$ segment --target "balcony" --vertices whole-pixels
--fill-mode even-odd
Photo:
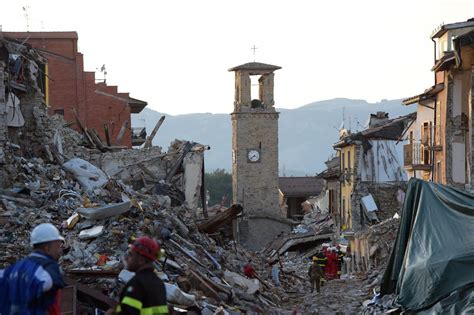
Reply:
[[[132,142],[132,146],[139,146],[145,143],[147,134],[146,132],[146,128],[144,127],[132,127],[131,130]]]
[[[431,152],[430,147],[419,142],[414,142],[409,144],[404,145],[404,164],[405,168],[416,170],[427,170],[427,171],[431,170]]]

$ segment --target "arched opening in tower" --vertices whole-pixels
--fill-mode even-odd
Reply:
[[[251,108],[262,108],[264,107],[261,99],[260,98],[260,86],[259,81],[260,75],[252,75],[250,76],[251,84]]]

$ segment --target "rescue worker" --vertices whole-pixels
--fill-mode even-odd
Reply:
[[[248,260],[247,264],[245,266],[244,264],[243,271],[244,275],[252,279],[256,277],[256,272],[252,265],[251,264],[251,260]]]
[[[278,260],[274,261],[269,263],[270,269],[270,275],[275,286],[281,286],[279,274],[280,276],[280,270],[279,265],[280,261]]]
[[[337,251],[338,261],[338,266],[337,277],[340,278],[342,273],[342,269],[344,254],[341,250],[340,244],[336,246]]]
[[[313,261],[308,271],[308,275],[310,279],[311,287],[311,294],[314,290],[314,286],[316,285],[316,289],[317,293],[320,293],[320,287],[321,279],[323,276],[323,272],[319,264],[318,263],[318,259],[317,257],[313,257]]]
[[[319,266],[320,266],[323,273],[323,277],[321,279],[321,284],[323,287],[326,280],[324,276],[327,263],[327,258],[325,254],[321,251],[318,251],[314,257],[312,258],[316,257],[316,261]]]
[[[60,267],[58,261],[62,254],[62,250],[64,238],[60,234],[57,228],[49,223],[44,223],[35,227],[32,232],[30,238],[30,242],[33,247],[33,251],[30,255],[10,266],[4,270],[0,270],[0,314],[25,314],[30,315],[37,314],[60,315],[60,293],[65,284],[61,274]]]
[[[152,315],[159,314],[168,314],[168,310],[165,285],[156,275],[154,272],[153,262],[157,259],[160,249],[158,243],[149,237],[139,237],[131,244],[127,253],[126,260],[127,269],[137,274],[127,283],[120,295],[120,300],[115,310],[109,309],[106,314],[133,315],[139,315],[148,314]]]
[[[338,264],[338,258],[335,247],[331,247],[326,251],[327,263],[325,270],[325,277],[327,280],[331,280],[337,278]]]

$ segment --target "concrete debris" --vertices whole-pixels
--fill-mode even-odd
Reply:
[[[167,284],[170,304],[181,308],[206,310],[221,314],[278,312],[285,290],[298,290],[302,283],[295,283],[283,274],[280,288],[271,283],[266,256],[246,250],[229,238],[221,239],[217,233],[206,234],[197,228],[203,222],[206,231],[216,231],[225,226],[241,211],[238,205],[233,206],[238,211],[207,219],[197,205],[202,192],[203,156],[208,146],[188,141],[174,140],[166,153],[161,148],[153,147],[142,150],[120,150],[94,143],[93,134],[84,132],[80,133],[68,128],[69,123],[59,116],[48,117],[42,93],[33,77],[27,75],[21,83],[9,85],[19,87],[23,93],[18,93],[19,105],[25,121],[23,127],[9,127],[0,114],[0,252],[0,269],[8,266],[30,253],[29,231],[39,223],[50,222],[61,229],[66,240],[64,254],[59,262],[68,278],[68,283],[75,288],[77,303],[83,310],[97,308],[105,310],[112,305],[125,281],[131,277],[124,270],[123,256],[133,238],[147,235],[158,239],[166,253],[154,267]],[[249,258],[253,261],[259,280],[244,278],[243,266]],[[9,69],[0,61],[0,75],[8,74]],[[6,113],[6,99],[0,96],[0,109]],[[234,284],[230,284],[224,275],[224,271],[233,275]],[[0,79],[0,92],[5,90],[4,81]],[[40,57],[32,55],[25,62]]]
[[[173,303],[184,306],[190,306],[194,305],[196,300],[196,296],[191,294],[188,294],[179,289],[178,285],[174,285],[169,283],[165,283],[167,300],[172,303]]]
[[[129,150],[105,145],[77,119],[81,134],[69,128],[70,123],[59,116],[48,117],[43,95],[33,67],[26,67],[22,77],[16,76],[8,65],[0,59],[0,253],[0,269],[8,266],[29,253],[29,231],[39,223],[49,222],[62,229],[65,240],[65,251],[60,263],[67,276],[67,282],[77,293],[77,305],[84,310],[97,308],[104,310],[113,305],[122,287],[134,275],[124,269],[123,256],[133,238],[147,235],[159,240],[166,254],[155,263],[156,272],[166,282],[168,302],[173,308],[212,314],[297,314],[302,306],[312,307],[314,295],[309,299],[307,271],[311,258],[325,241],[335,246],[339,241],[332,238],[334,224],[330,215],[313,210],[306,214],[294,233],[280,236],[261,252],[248,251],[234,241],[231,231],[232,222],[242,211],[241,205],[234,205],[228,209],[198,209],[198,201],[203,200],[204,153],[210,147],[193,142],[174,140],[166,152],[157,146],[139,150]],[[345,285],[352,285],[357,272],[369,269],[369,274],[358,283],[366,286],[363,291],[354,289],[354,297],[348,300],[350,313],[357,312],[363,301],[371,298],[370,290],[376,288],[384,258],[388,257],[396,229],[396,218],[371,227],[365,238],[368,256],[364,259],[348,260],[345,279],[332,280],[326,287],[341,288]],[[0,44],[16,54],[15,62],[34,66],[46,60],[23,44],[0,39]],[[24,125],[19,117],[14,126],[8,124],[6,89],[18,97],[9,105],[9,110],[23,115]],[[243,267],[249,260],[256,271],[251,280],[243,275]],[[341,302],[328,293],[324,299],[335,305]],[[277,268],[280,272],[278,281],[272,281],[271,270]],[[318,306],[322,313],[334,313],[337,309],[329,306],[325,308]]]
[[[237,285],[247,292],[246,293],[251,295],[256,293],[260,288],[260,284],[258,280],[259,279],[249,279],[238,274],[234,272],[228,271],[226,270],[224,273],[224,278],[231,286]]]
[[[86,240],[94,238],[101,236],[104,232],[104,226],[95,226],[89,229],[83,230],[79,233],[79,239]]]
[[[108,179],[105,173],[101,170],[90,163],[78,158],[74,158],[63,164],[63,168],[73,174],[84,189],[90,191],[103,187],[107,183]]]
[[[129,210],[131,205],[131,201],[124,201],[124,202],[112,204],[107,204],[107,205],[94,208],[83,208],[81,207],[76,210],[80,215],[87,219],[94,220],[99,220],[119,215]]]
[[[77,213],[73,213],[66,221],[66,226],[68,229],[72,229],[76,225],[80,218],[80,215]]]

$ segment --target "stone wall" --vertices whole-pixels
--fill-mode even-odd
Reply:
[[[399,189],[406,190],[406,182],[377,183],[359,182],[355,187],[352,197],[352,206],[353,226],[355,232],[365,230],[370,224],[367,219],[363,214],[361,208],[361,198],[371,194],[379,210],[376,214],[380,221],[392,218],[395,213],[400,212],[401,206],[397,198],[397,193]]]
[[[246,212],[254,214],[257,213],[265,213],[279,216],[278,168],[278,119],[279,113],[268,113],[257,112],[253,113],[232,113],[233,135],[233,146],[235,162],[233,165],[233,195],[235,204],[241,204]],[[259,162],[254,163],[248,162],[247,154],[249,149],[259,149],[261,153],[261,158]]]
[[[274,218],[266,217],[252,217],[252,216],[239,222],[239,233],[240,237],[239,240],[242,245],[252,250],[259,250],[272,241],[279,235],[289,233],[291,232],[291,225],[282,220],[278,220]]]
[[[400,220],[398,219],[390,218],[370,227],[367,231],[357,233],[354,242],[355,246],[352,249],[351,265],[348,271],[357,272],[362,272],[376,267],[376,269],[385,267],[390,257],[391,253],[398,231]]]

